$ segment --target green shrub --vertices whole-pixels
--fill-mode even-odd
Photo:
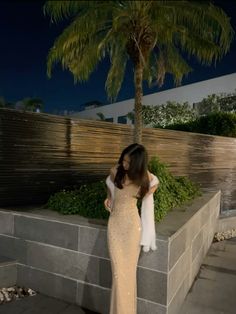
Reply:
[[[78,188],[72,191],[68,190],[63,190],[52,195],[49,199],[46,206],[51,209],[59,212],[63,214],[78,214],[85,217],[92,218],[100,218],[104,219],[108,218],[109,214],[104,208],[103,203],[106,197],[107,193],[105,181],[99,181],[82,185]]]
[[[168,211],[180,206],[186,202],[201,194],[198,186],[191,181],[186,177],[175,177],[171,174],[166,165],[162,163],[156,157],[151,159],[149,166],[150,171],[158,177],[160,182],[159,186],[157,190],[154,195],[155,216],[155,220],[159,221],[166,215]]]
[[[186,123],[174,124],[166,126],[167,129],[181,130],[183,131],[200,133],[207,134],[215,135],[232,137],[236,137],[236,114],[234,113],[220,112],[216,112],[196,119]]]
[[[90,218],[105,219],[109,218],[109,212],[105,210],[103,203],[106,196],[106,189],[105,180],[83,185],[73,191],[65,190],[58,192],[49,198],[47,205],[48,208],[55,210],[63,214],[78,214],[82,216]],[[185,177],[180,177],[176,178],[172,176],[166,166],[156,158],[152,158],[149,164],[149,170],[159,178],[160,184],[154,195],[155,213],[155,220],[159,221],[166,215],[168,211],[178,206],[200,194],[198,187]],[[138,202],[138,206],[140,209],[140,202]]]

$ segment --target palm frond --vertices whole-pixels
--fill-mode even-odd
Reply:
[[[163,85],[166,74],[168,73],[172,75],[174,79],[174,83],[177,87],[178,86],[180,85],[184,76],[189,75],[187,74],[193,70],[191,68],[183,58],[177,48],[173,45],[167,45],[169,46],[160,47],[157,57],[156,68],[156,79],[157,83],[160,87]]]
[[[147,60],[146,61],[146,66],[144,67],[143,78],[143,79],[147,81],[149,87],[151,87],[153,83],[156,79],[157,75],[157,59],[156,54],[152,51],[149,56]]]
[[[48,1],[44,7],[44,13],[50,15],[52,21],[57,22],[68,18],[71,22],[57,39],[49,52],[47,62],[47,72],[50,77],[53,66],[57,63],[61,63],[62,67],[69,70],[73,74],[75,82],[87,80],[97,65],[105,56],[110,56],[111,66],[105,86],[110,99],[115,98],[121,87],[128,58],[133,62],[134,66],[141,61],[143,69],[143,77],[151,85],[156,79],[159,85],[163,84],[166,73],[172,74],[176,85],[180,84],[182,77],[192,71],[183,56],[194,56],[202,64],[208,65],[221,59],[224,54],[229,50],[234,34],[229,18],[221,9],[213,5],[208,1],[189,1],[185,0],[173,1],[168,0],[146,1],[107,1]]]
[[[109,70],[105,86],[107,93],[108,96],[111,101],[115,100],[120,90],[124,77],[126,66],[128,60],[128,56],[125,49],[125,42],[120,41],[119,45],[113,43],[110,48],[111,64],[110,70]]]
[[[53,22],[58,22],[64,20],[64,18],[67,18],[72,17],[79,13],[80,9],[81,10],[88,5],[88,1],[47,1],[43,7],[43,11],[45,15],[50,15],[52,23]]]
[[[62,33],[56,40],[53,47],[50,49],[47,60],[47,73],[50,78],[51,76],[52,68],[56,63],[61,62],[63,68],[72,69],[76,70],[74,64],[81,64],[82,60],[86,60],[85,54],[87,54],[88,60],[91,53],[91,62],[89,62],[88,68],[91,68],[91,66],[96,64],[95,60],[97,56],[97,63],[100,59],[99,56],[101,56],[100,52],[98,48],[100,42],[104,37],[106,33],[109,29],[109,21],[107,18],[108,13],[106,12],[90,10],[87,10],[79,19],[75,19]],[[85,72],[90,73],[90,70],[84,72],[84,75],[82,75],[82,80],[88,78],[87,73],[85,76]],[[78,71],[76,71],[77,75],[76,80],[80,80],[78,76]],[[87,64],[83,64],[83,68],[85,68]],[[93,23],[89,22],[93,19]],[[77,57],[80,60],[76,60]]]
[[[101,11],[109,9],[113,6],[116,1],[106,0],[108,1],[94,1],[92,0],[88,1],[84,1],[80,0],[74,1],[68,0],[70,1],[47,1],[43,7],[43,11],[45,15],[49,15],[51,17],[51,21],[57,23],[65,19],[82,16],[85,12],[89,11],[93,11],[95,13],[101,12]]]
[[[189,55],[197,55],[198,60],[202,63],[209,64],[221,58],[228,50],[233,38],[234,32],[230,24],[230,21],[224,11],[208,2],[190,1],[161,1],[163,2],[157,1],[154,5],[155,8],[152,12],[154,22],[153,26],[157,31],[160,38],[164,39],[170,43],[171,42],[175,41],[178,45],[183,46],[184,50],[188,52]],[[200,42],[198,48],[196,41],[198,38]],[[216,46],[220,47],[218,50]]]

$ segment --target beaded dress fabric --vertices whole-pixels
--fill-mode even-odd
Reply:
[[[112,285],[110,309],[110,314],[137,314],[137,280],[136,275],[137,265],[141,247],[140,244],[142,226],[141,225],[141,221],[136,204],[137,204],[137,199],[138,187],[132,183],[127,185],[122,189],[115,187],[114,194],[114,198],[108,222],[107,233],[108,248],[110,254],[112,273]]]

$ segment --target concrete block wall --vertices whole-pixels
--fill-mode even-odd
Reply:
[[[104,314],[108,313],[109,308],[111,281],[111,269],[107,245],[106,223],[86,219],[75,216],[63,216],[50,211],[43,211],[35,213],[0,210],[0,254],[17,260],[17,283],[23,285],[50,296],[81,305]],[[219,211],[220,197],[220,192],[210,192],[195,201],[185,209],[181,208],[170,212],[162,222],[156,225],[157,233],[157,251],[147,253],[141,252],[137,269],[138,291],[138,313],[176,314],[196,275],[203,259],[212,241]]]
[[[186,218],[190,214],[191,216],[178,230],[169,237],[169,243],[170,247],[169,254],[168,290],[167,303],[167,314],[175,314],[177,313],[197,274],[204,258],[212,242],[217,225],[218,218],[220,211],[220,192],[218,192],[209,200],[207,195],[202,197],[203,204],[196,210],[198,204],[194,204],[192,208],[192,216],[189,211],[189,214],[186,210]],[[169,215],[168,220],[174,220],[174,217],[179,214],[174,212]]]
[[[105,314],[109,306],[111,278],[110,262],[108,256],[106,244],[106,227],[95,225],[73,223],[73,216],[71,222],[63,221],[58,218],[46,217],[22,212],[6,211],[0,211],[0,249],[1,255],[17,259],[17,284],[27,286],[42,293],[67,301],[83,305],[91,309]]]
[[[5,257],[4,256],[0,256],[0,288],[4,288],[13,286],[16,284],[17,278],[17,268],[16,261]]]
[[[205,194],[200,198],[192,203],[169,213],[162,222],[156,224],[157,242],[157,251],[149,253],[141,253],[138,266],[138,300],[139,304],[138,313],[176,314],[177,313],[197,274],[201,264],[212,242],[214,235],[220,210],[220,192],[216,192]]]

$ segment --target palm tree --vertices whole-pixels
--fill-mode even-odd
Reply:
[[[44,7],[44,13],[50,15],[51,21],[56,23],[68,19],[72,21],[57,38],[49,52],[47,60],[47,73],[50,78],[54,64],[60,62],[63,68],[68,70],[73,74],[75,82],[86,81],[99,62],[106,57],[110,58],[111,65],[105,85],[109,99],[114,101],[120,90],[128,60],[132,61],[134,72],[135,98],[135,124],[134,141],[141,142],[142,138],[142,109],[143,81],[147,80],[150,86],[156,81],[159,86],[163,84],[166,73],[172,74],[176,85],[180,84],[184,75],[188,74],[191,70],[185,59],[194,55],[201,64],[209,65],[221,59],[229,49],[234,33],[227,15],[219,8],[213,5],[208,1],[150,1],[47,1]]]

